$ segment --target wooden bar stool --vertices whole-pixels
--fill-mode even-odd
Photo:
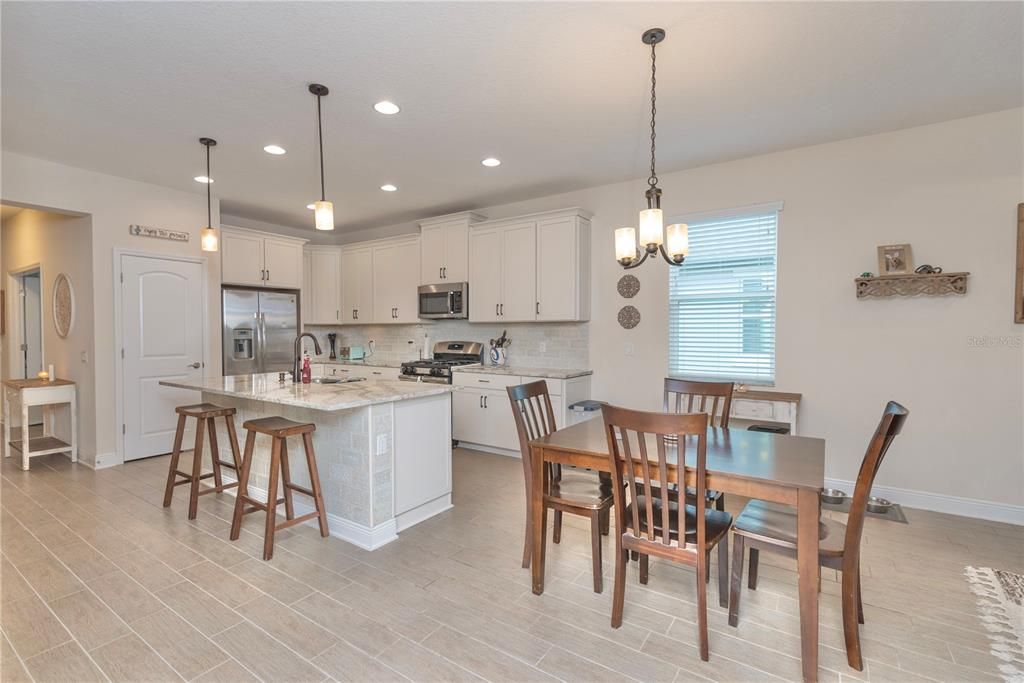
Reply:
[[[243,425],[247,433],[240,477],[240,486],[236,499],[230,537],[231,541],[239,539],[242,515],[257,510],[263,510],[266,514],[263,560],[272,559],[275,532],[315,518],[318,520],[321,536],[328,537],[328,526],[312,440],[312,432],[316,429],[315,424],[295,422],[279,416],[246,421]],[[247,487],[252,464],[256,433],[268,434],[272,439],[266,503],[259,502],[249,496]],[[311,490],[291,483],[286,438],[295,435],[302,436],[311,485]],[[314,499],[315,511],[298,517],[294,515],[292,491],[297,491]],[[279,502],[285,502],[286,521],[276,524],[276,508]],[[283,499],[277,498],[279,472],[281,477]]]
[[[178,419],[163,504],[164,508],[170,506],[174,488],[179,485],[190,484],[190,491],[188,519],[196,519],[197,512],[198,496],[213,492],[220,492],[237,485],[236,481],[225,485],[222,480],[221,467],[223,466],[236,470],[236,477],[241,469],[239,450],[234,423],[235,408],[219,406],[209,403],[176,407]],[[192,468],[191,473],[182,472],[178,470],[181,448],[187,417],[195,417],[197,421]],[[230,442],[233,462],[224,461],[220,459],[214,419],[218,417],[224,417]],[[203,453],[204,427],[208,430],[213,472],[200,475]],[[200,490],[200,480],[214,477],[215,487]]]

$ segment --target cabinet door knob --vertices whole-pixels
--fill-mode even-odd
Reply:
[[[439,279],[443,279],[443,268],[441,267],[439,267]]]
[[[495,315],[498,316],[499,314],[499,304],[496,303],[495,306]]]
[[[503,308],[503,303],[501,303],[500,306],[500,315],[502,316],[504,315]]]
[[[479,398],[478,396],[478,406],[481,408],[483,408],[483,397],[482,394]]]
[[[540,313],[540,301],[536,302],[536,308],[535,312],[538,316]]]
[[[445,267],[444,266],[442,270],[443,272],[443,279],[447,279],[447,268]]]

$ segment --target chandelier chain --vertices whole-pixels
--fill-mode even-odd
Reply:
[[[322,95],[317,94],[318,135],[319,141],[320,170],[321,182],[321,201],[326,201],[325,192],[324,169],[323,142],[322,127],[321,104]]]
[[[211,167],[210,166],[210,157],[211,153],[210,148],[211,146],[207,144],[206,149],[207,190],[208,218],[207,227],[212,227],[212,213],[211,188],[212,178],[210,174]]]
[[[656,172],[655,162],[656,130],[655,125],[656,119],[656,44],[652,42],[651,47],[651,119],[650,126],[651,156],[650,175],[648,179],[648,183],[651,189],[657,187],[658,178]]]

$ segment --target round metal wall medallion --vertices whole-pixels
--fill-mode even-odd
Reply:
[[[639,323],[641,318],[639,310],[630,304],[621,308],[617,315],[618,323],[625,329],[630,329],[635,328]]]
[[[621,277],[617,284],[617,290],[620,295],[625,298],[632,298],[640,291],[640,282],[636,276],[628,274]]]
[[[73,288],[70,280],[66,274],[60,273],[55,280],[53,294],[53,310],[54,322],[57,333],[61,338],[67,337],[74,323],[74,297]]]

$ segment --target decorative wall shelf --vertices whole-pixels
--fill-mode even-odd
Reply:
[[[954,273],[893,275],[872,277],[861,277],[855,279],[857,298],[899,296],[938,296],[950,294],[966,294],[968,272],[956,272]]]

